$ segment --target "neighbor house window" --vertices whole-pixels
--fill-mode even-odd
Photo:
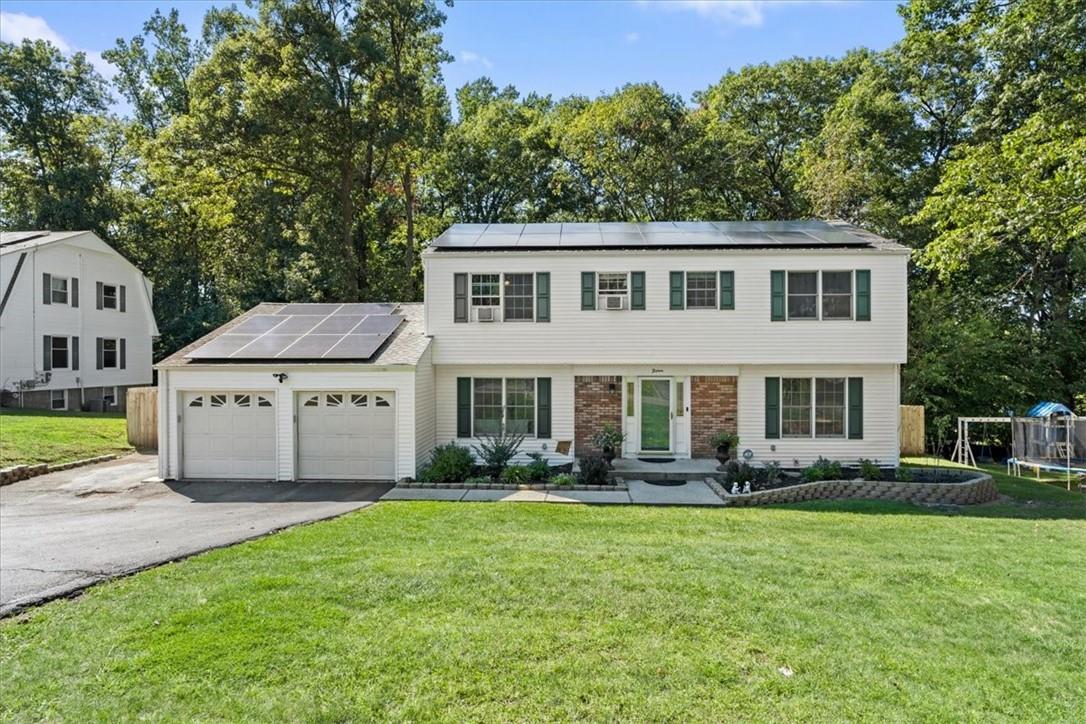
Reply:
[[[846,397],[846,378],[816,378],[815,383],[815,437],[844,437],[845,433]]]
[[[103,284],[102,289],[102,305],[103,309],[117,309],[118,299],[118,287],[115,285]]]
[[[118,368],[118,340],[106,338],[102,340],[102,368]]]
[[[69,367],[69,338],[64,336],[53,336],[51,339],[51,367],[54,369],[65,369]]]
[[[471,305],[477,307],[495,307],[500,306],[500,274],[471,274]]]
[[[852,271],[824,271],[821,273],[822,279],[822,319],[852,319]]]
[[[628,277],[626,273],[606,273],[602,272],[597,274],[598,284],[598,291],[599,295],[625,295],[628,291]]]
[[[103,395],[103,405],[106,407],[113,407],[117,406],[117,388],[115,385],[114,387],[105,389]]]
[[[507,379],[505,393],[505,428],[507,432],[528,435],[534,434],[535,408],[535,378],[528,379]]]
[[[473,397],[473,432],[475,436],[486,435],[497,435],[501,433],[503,381],[499,378],[475,378],[474,382]]]
[[[781,415],[782,421],[781,430],[783,437],[809,437],[811,433],[811,378],[782,378],[781,383]]]
[[[818,319],[818,272],[788,272],[787,305],[789,319]]]
[[[534,275],[530,273],[507,274],[504,277],[504,320],[509,321],[532,321],[534,317],[533,313],[534,305],[533,282]]]
[[[50,409],[55,410],[67,410],[67,390],[52,390],[50,393]]]
[[[715,309],[717,305],[717,272],[686,272],[686,309]]]
[[[50,279],[50,299],[53,304],[67,304],[69,299],[68,292],[68,278],[52,276]]]

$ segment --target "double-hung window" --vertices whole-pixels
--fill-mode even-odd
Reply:
[[[104,338],[102,341],[102,369],[113,369],[117,368],[119,364],[118,359],[118,339]]]
[[[506,379],[505,384],[505,428],[506,432],[533,436],[535,426],[535,378],[525,379]]]
[[[471,306],[476,307],[500,307],[500,274],[471,274]]]
[[[818,272],[788,272],[787,302],[788,318],[792,320],[805,319],[818,319]]]
[[[854,318],[854,271],[788,271],[787,276],[787,320],[849,320]]]
[[[50,410],[67,410],[67,390],[50,390]]]
[[[811,437],[811,378],[782,378],[781,383],[781,432],[783,437]]]
[[[846,378],[815,378],[815,437],[845,437],[846,403]]]
[[[621,273],[601,272],[597,274],[598,284],[598,292],[599,296],[626,295],[628,292],[628,277],[627,273]]]
[[[51,361],[51,367],[54,369],[67,369],[69,366],[69,357],[70,341],[68,336],[52,336],[50,353]]]
[[[686,309],[717,309],[717,272],[709,271],[686,272]]]
[[[846,434],[847,409],[846,378],[781,378],[780,396],[781,436],[787,438],[843,438]]]
[[[851,271],[822,271],[821,276],[821,311],[823,319],[852,319],[852,300],[853,276]]]
[[[535,434],[536,406],[536,380],[532,378],[475,378],[473,382],[472,411],[472,431],[474,436],[491,435],[498,435],[503,432],[523,434],[530,436]]]
[[[102,286],[102,309],[117,309],[118,303],[118,288],[116,285],[104,284]]]
[[[54,304],[68,304],[69,300],[69,283],[67,278],[62,277],[52,276],[50,279],[50,301]]]
[[[533,273],[505,273],[503,282],[504,321],[532,321],[534,317],[534,294]]]

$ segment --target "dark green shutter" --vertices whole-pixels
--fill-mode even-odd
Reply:
[[[458,273],[454,275],[454,322],[468,322],[468,281],[466,273]]]
[[[50,371],[52,368],[52,358],[51,353],[52,339],[51,335],[43,335],[43,371]]]
[[[680,271],[672,271],[670,274],[670,309],[675,310],[679,310],[684,309],[684,272]]]
[[[42,303],[46,305],[51,304],[51,275],[48,273],[43,273],[43,292]]]
[[[69,291],[70,297],[70,303],[72,307],[77,308],[79,307],[79,282],[78,278],[74,277],[70,279],[70,287]]]
[[[766,377],[765,382],[765,438],[770,439],[780,439],[780,377]]]
[[[457,437],[462,438],[467,438],[471,437],[471,377],[459,377],[457,380]]]
[[[871,317],[871,282],[869,270],[856,270],[856,319],[859,321],[870,321]]]
[[[71,356],[70,363],[70,368],[74,371],[79,371],[79,358],[80,354],[79,341],[79,336],[71,336],[71,348],[70,352]]]
[[[863,377],[849,377],[848,382],[848,439],[863,439]]]
[[[119,369],[126,369],[126,338],[119,338]]]
[[[645,292],[645,272],[636,271],[631,273],[631,310],[644,310],[646,307]]]
[[[126,285],[119,285],[119,312],[126,312]]]
[[[719,307],[723,310],[731,310],[735,308],[734,284],[734,271],[720,271],[720,302]]]
[[[551,435],[551,378],[537,378],[537,432],[536,436],[539,438],[549,438]]]
[[[104,341],[102,337],[96,337],[96,369],[101,371],[104,367]]]
[[[596,307],[596,284],[594,272],[582,272],[581,277],[581,310],[594,310]]]
[[[96,282],[96,309],[101,310],[104,308],[103,303],[103,282],[98,281],[100,282]]]
[[[785,271],[771,271],[771,321],[784,321],[786,317],[785,314]]]
[[[549,272],[538,272],[536,275],[536,322],[550,322],[550,276]]]

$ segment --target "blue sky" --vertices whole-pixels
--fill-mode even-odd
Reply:
[[[797,56],[836,56],[860,46],[884,50],[904,35],[895,2],[866,2],[797,0],[714,2],[707,0],[628,1],[542,1],[462,0],[446,10],[445,46],[457,59],[443,69],[449,90],[485,74],[499,85],[514,84],[518,89],[561,97],[573,93],[593,96],[630,82],[657,81],[667,90],[686,97],[718,80],[725,71],[749,64]],[[9,41],[29,36],[49,38],[66,51],[85,50],[107,74],[108,67],[96,54],[114,45],[116,38],[134,36],[155,8],[178,7],[190,32],[199,33],[203,14],[209,7],[231,3],[184,0],[178,2],[95,0],[4,0],[0,5],[0,38]]]

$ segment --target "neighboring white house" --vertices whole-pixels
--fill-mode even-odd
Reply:
[[[1,233],[0,240],[0,384],[4,405],[61,410],[124,410],[126,388],[152,383],[152,340],[158,333],[152,309],[152,286],[140,270],[90,231],[29,231]]]
[[[453,225],[424,252],[425,305],[400,305],[391,311],[406,318],[370,355],[349,355],[336,336],[348,324],[370,325],[344,305],[263,305],[160,364],[161,460],[163,477],[216,477],[396,479],[414,475],[434,445],[456,440],[464,445],[504,429],[525,433],[524,451],[538,450],[557,463],[594,451],[592,436],[607,424],[625,433],[624,456],[711,457],[714,433],[738,432],[741,450],[753,461],[804,466],[818,457],[897,464],[899,444],[899,368],[906,358],[908,249],[846,224],[818,222],[688,222]],[[382,417],[372,405],[379,393],[388,405]],[[262,395],[263,413],[250,395]]]

